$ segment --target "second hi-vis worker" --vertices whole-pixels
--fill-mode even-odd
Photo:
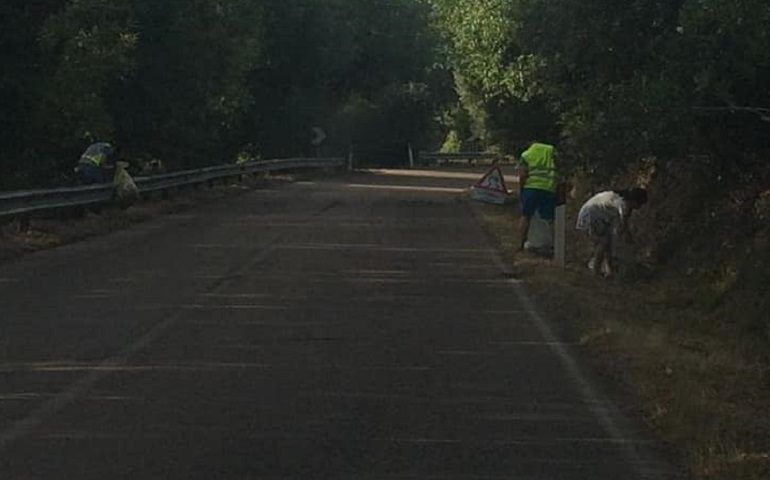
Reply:
[[[520,156],[519,174],[520,194],[520,199],[522,214],[520,225],[521,244],[519,249],[523,250],[527,241],[532,217],[537,211],[545,221],[552,222],[555,216],[557,181],[557,171],[555,161],[555,147],[549,144],[534,142]]]

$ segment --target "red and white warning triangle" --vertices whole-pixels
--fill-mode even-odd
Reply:
[[[482,178],[473,186],[471,195],[473,199],[490,203],[499,204],[505,204],[509,199],[508,191],[506,187],[504,177],[499,166],[493,166],[490,170],[486,172]]]

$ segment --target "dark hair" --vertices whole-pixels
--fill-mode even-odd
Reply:
[[[647,189],[641,188],[635,187],[635,188],[620,190],[614,192],[620,195],[625,201],[629,201],[637,204],[641,206],[647,203],[648,199]]]

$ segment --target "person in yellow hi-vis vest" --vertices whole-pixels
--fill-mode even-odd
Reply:
[[[555,160],[555,146],[543,143],[534,142],[520,156],[519,172],[520,200],[522,215],[520,222],[520,228],[521,242],[519,250],[524,250],[530,228],[531,219],[537,211],[541,218],[551,223],[554,219],[555,215],[556,196],[558,176]]]
[[[92,184],[108,183],[112,181],[115,170],[115,149],[110,143],[102,142],[91,144],[81,156],[78,162],[76,169],[80,176],[82,183],[87,185]]]

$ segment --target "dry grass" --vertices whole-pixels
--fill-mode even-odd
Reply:
[[[657,271],[646,265],[632,265],[619,280],[604,281],[590,274],[584,266],[587,255],[586,240],[568,231],[568,246],[583,245],[570,251],[567,269],[554,268],[548,261],[525,254],[515,259],[513,251],[518,242],[515,221],[517,214],[514,208],[474,204],[473,208],[487,231],[499,246],[505,262],[515,265],[514,271],[524,279],[563,335],[581,343],[597,369],[621,387],[628,409],[636,412],[675,452],[695,479],[746,480],[770,480],[770,370],[767,357],[747,353],[734,331],[722,327],[721,314],[741,315],[738,311],[718,312],[700,305],[722,297],[735,281],[734,271],[727,268],[699,283],[686,273]],[[568,225],[575,214],[570,211]]]

